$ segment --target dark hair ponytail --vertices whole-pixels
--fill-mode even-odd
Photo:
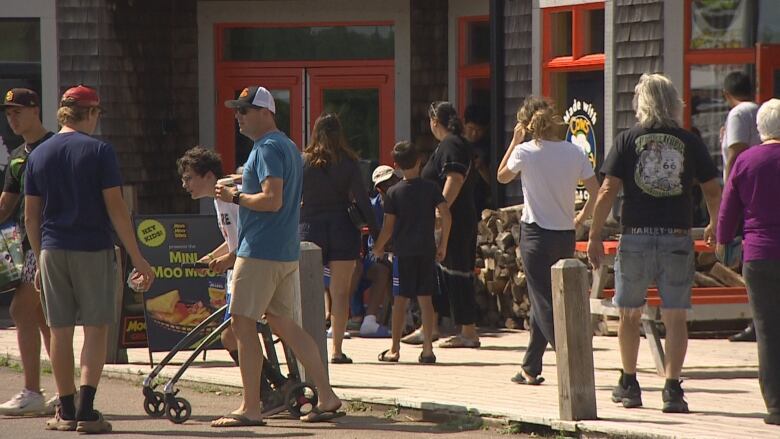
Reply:
[[[460,136],[463,130],[463,125],[454,106],[450,102],[444,101],[437,101],[432,103],[429,109],[429,118],[435,120],[453,134]]]

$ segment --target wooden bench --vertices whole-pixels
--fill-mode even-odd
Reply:
[[[687,321],[704,321],[746,319],[753,318],[745,287],[693,287],[692,292],[692,307],[687,316]],[[616,290],[605,288],[608,278],[608,270],[613,266],[618,245],[617,241],[603,241],[605,257],[600,267],[592,271],[592,281],[590,297],[591,313],[595,325],[609,317],[619,317],[618,308],[611,302]],[[661,319],[661,299],[656,288],[649,288],[647,296],[647,301],[642,313],[641,322],[659,375],[665,375],[663,346],[659,334],[658,326]],[[701,240],[696,240],[694,246],[697,253],[711,253],[714,249],[709,247]],[[587,242],[576,243],[576,252],[587,252]]]

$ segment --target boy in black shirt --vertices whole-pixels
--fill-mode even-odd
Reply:
[[[419,363],[432,364],[437,360],[432,349],[432,332],[434,315],[432,296],[436,287],[435,272],[435,263],[444,259],[451,225],[450,212],[438,186],[433,182],[420,178],[422,156],[410,142],[399,142],[393,149],[393,159],[404,175],[404,179],[389,190],[384,201],[384,218],[383,227],[374,246],[374,254],[379,258],[384,257],[384,249],[392,234],[394,256],[398,258],[399,276],[399,293],[394,299],[392,315],[392,347],[379,354],[378,360],[385,362],[398,362],[400,355],[400,343],[408,300],[417,296],[422,315],[423,349],[418,359]],[[434,236],[436,225],[436,209],[441,221],[441,232],[438,247]]]

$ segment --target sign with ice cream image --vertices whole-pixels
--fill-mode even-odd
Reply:
[[[575,99],[572,105],[565,113],[563,118],[567,126],[566,140],[580,147],[587,156],[595,169],[596,163],[597,140],[594,128],[598,121],[598,116],[596,110],[592,104]],[[579,182],[577,189],[578,198],[587,199],[587,193],[582,182]]]

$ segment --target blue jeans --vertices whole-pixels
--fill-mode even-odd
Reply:
[[[623,234],[620,239],[614,268],[616,292],[612,303],[621,308],[639,308],[644,305],[648,287],[655,280],[662,302],[662,308],[677,309],[689,309],[691,305],[691,288],[693,284],[695,268],[695,255],[693,241],[690,235],[651,235]]]

